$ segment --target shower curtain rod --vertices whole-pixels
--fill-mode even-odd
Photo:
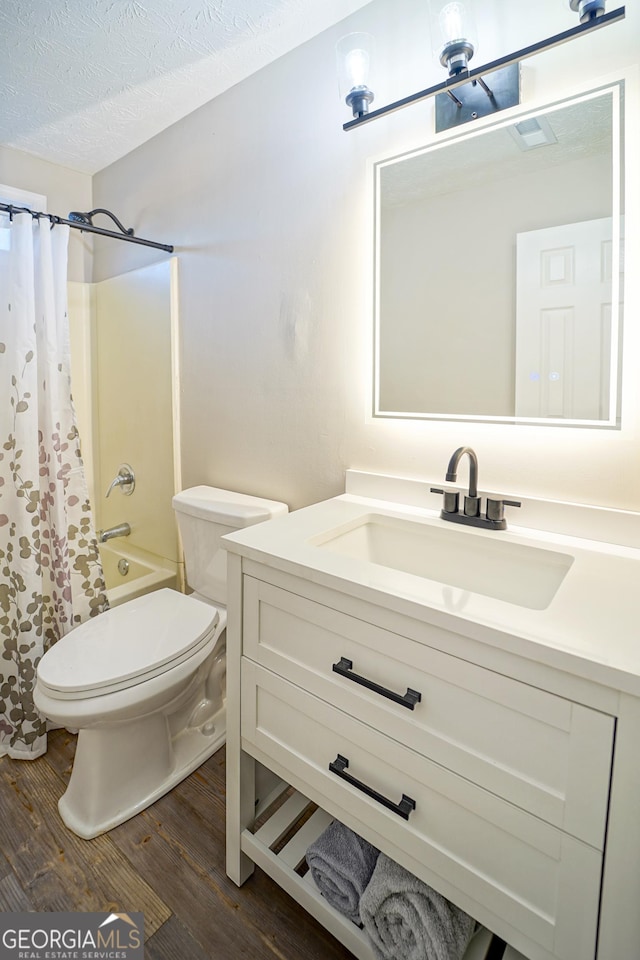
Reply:
[[[11,219],[16,213],[29,213],[35,219],[49,219],[52,227],[56,224],[66,224],[72,228],[133,243],[163,250],[170,253],[174,252],[174,246],[160,243],[140,238],[128,233],[122,233],[94,226],[89,223],[81,223],[51,214],[35,211],[27,207],[4,203],[0,203],[0,213],[7,213]]]

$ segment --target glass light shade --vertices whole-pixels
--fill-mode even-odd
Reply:
[[[429,0],[429,9],[433,52],[443,66],[447,68],[450,74],[456,74],[468,68],[468,62],[477,50],[478,46],[477,31],[471,0]]]
[[[372,63],[374,58],[375,44],[374,38],[370,34],[364,33],[351,33],[340,39],[336,47],[339,87],[341,96],[353,110],[354,116],[359,116],[368,111],[368,106],[374,97],[370,88]]]

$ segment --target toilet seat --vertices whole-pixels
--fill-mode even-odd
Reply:
[[[38,684],[52,699],[85,699],[123,690],[164,673],[194,656],[211,640],[220,617],[218,608],[170,589],[166,588],[126,602],[78,626],[63,637],[44,655],[38,666]]]

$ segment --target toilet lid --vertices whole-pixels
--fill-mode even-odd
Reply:
[[[39,684],[53,697],[66,698],[103,694],[127,687],[163,673],[192,656],[208,642],[219,619],[219,611],[214,607],[173,590],[166,588],[126,602],[76,627],[50,648],[40,661],[37,671]]]

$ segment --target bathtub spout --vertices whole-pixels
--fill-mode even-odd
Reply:
[[[130,535],[131,531],[129,523],[123,522],[112,527],[97,531],[97,537],[100,543],[104,543],[111,539],[119,537],[125,537]]]

